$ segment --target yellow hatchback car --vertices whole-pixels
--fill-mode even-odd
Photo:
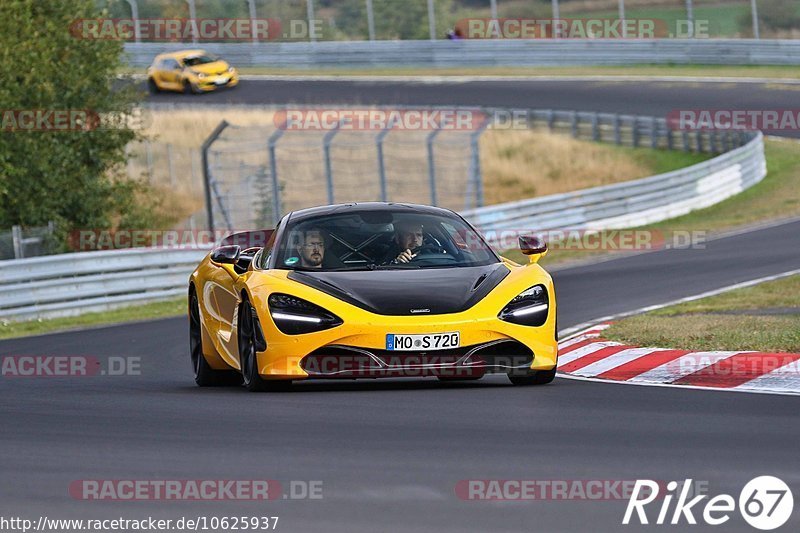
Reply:
[[[147,70],[147,81],[150,92],[154,94],[163,91],[175,91],[195,94],[213,91],[225,87],[234,87],[238,85],[239,79],[236,69],[220,58],[203,50],[188,50],[176,52],[166,53],[158,55]]]

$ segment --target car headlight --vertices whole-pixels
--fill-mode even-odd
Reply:
[[[228,70],[229,73],[234,73],[235,71],[234,67],[229,67]]]
[[[274,322],[281,332],[290,335],[309,333],[325,330],[344,323],[339,317],[308,301],[290,295],[279,293],[272,293],[268,299],[269,311]]]
[[[198,78],[199,79],[203,79],[207,76],[204,73],[200,72],[193,71]]]
[[[497,317],[502,320],[522,325],[533,326],[541,326],[546,322],[549,310],[549,298],[547,290],[544,285],[538,284],[522,292],[508,303],[503,309]]]

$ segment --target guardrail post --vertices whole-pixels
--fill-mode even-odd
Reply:
[[[547,121],[548,127],[551,132],[552,132],[554,128],[555,118],[555,112],[552,110],[548,110]]]
[[[639,123],[638,116],[634,116],[632,120],[632,147],[639,147],[640,141]]]
[[[209,231],[215,231],[212,199],[211,176],[210,164],[208,154],[211,146],[228,126],[228,121],[222,120],[203,143],[201,147],[202,165],[206,202]]]
[[[378,165],[380,192],[381,201],[386,202],[388,198],[387,181],[384,156],[383,145],[384,140],[391,130],[391,128],[387,127],[376,136],[376,144]]]
[[[429,186],[431,205],[437,206],[437,195],[436,178],[434,152],[434,140],[441,130],[438,127],[426,136],[427,158],[428,166]]]
[[[717,152],[717,133],[716,131],[712,131],[710,132],[709,133],[709,153],[713,153]]]
[[[690,150],[690,145],[688,132],[684,130],[681,133],[683,149],[684,152],[689,152]]]
[[[621,131],[621,119],[619,114],[614,114],[614,136],[615,144],[620,145],[622,144]]]
[[[702,131],[698,130],[696,133],[696,149],[697,153],[701,153],[705,150],[703,150],[703,146]]]
[[[327,190],[328,204],[334,204],[334,189],[332,165],[330,151],[331,144],[335,136],[339,132],[340,123],[337,123],[335,127],[324,136],[323,143]]]
[[[571,133],[573,138],[577,138],[578,136],[578,115],[577,111],[572,111],[571,114]]]
[[[674,150],[674,134],[673,130],[669,127],[667,127],[666,130],[667,147],[670,151]]]
[[[600,140],[600,134],[598,120],[598,114],[594,112],[591,116],[592,138],[592,140],[596,142]]]
[[[272,196],[273,222],[276,226],[281,217],[281,208],[280,189],[278,179],[276,151],[276,144],[286,131],[279,127],[268,139],[268,148],[270,171],[270,177],[272,186],[273,198]]]

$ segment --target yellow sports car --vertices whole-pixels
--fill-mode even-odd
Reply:
[[[147,70],[147,77],[148,89],[154,94],[163,91],[175,91],[195,94],[212,91],[224,87],[234,87],[238,85],[239,79],[236,69],[223,60],[202,50],[189,50],[177,52],[159,54]]]
[[[370,378],[435,376],[443,380],[478,379],[486,373],[506,373],[514,385],[547,384],[555,377],[557,358],[556,302],[551,276],[536,263],[547,251],[546,244],[536,236],[520,236],[520,249],[531,260],[524,267],[498,256],[471,225],[453,211],[429,206],[377,202],[325,206],[296,211],[284,216],[275,230],[239,233],[229,236],[198,265],[189,282],[190,351],[196,383],[201,386],[242,383],[251,391],[285,389],[294,380],[340,378]]]

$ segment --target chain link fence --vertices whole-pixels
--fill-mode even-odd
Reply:
[[[59,244],[54,236],[55,230],[54,222],[50,222],[47,226],[27,227],[16,225],[9,230],[0,230],[0,260],[25,258],[53,254],[58,250]]]
[[[229,229],[271,227],[287,212],[316,205],[370,201],[397,201],[432,204],[460,210],[478,207],[483,204],[478,151],[478,138],[483,130],[469,132],[436,130],[430,131],[402,131],[390,130],[368,131],[287,131],[273,126],[239,127],[223,124],[217,135],[207,143],[207,215],[212,229]]]

